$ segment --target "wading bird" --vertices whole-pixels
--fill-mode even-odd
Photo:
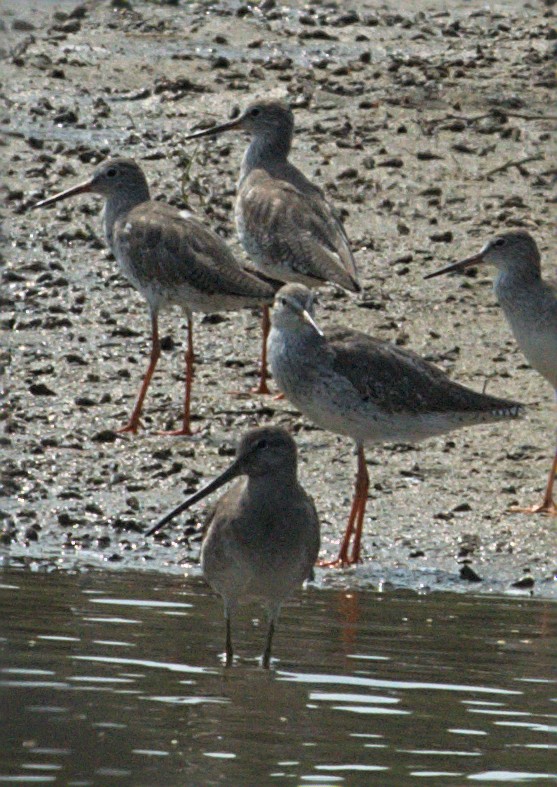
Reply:
[[[514,402],[478,393],[450,380],[444,372],[415,354],[361,332],[342,327],[333,328],[323,333],[313,319],[313,293],[301,284],[288,284],[277,292],[271,318],[272,325],[269,337],[269,359],[272,372],[280,390],[300,411],[323,429],[352,438],[356,443],[358,463],[354,497],[347,527],[338,557],[332,564],[352,564],[360,561],[361,540],[369,483],[364,451],[365,443],[390,441],[415,442],[462,427],[517,417],[522,407]],[[352,554],[348,550],[353,536]]]
[[[231,619],[240,601],[254,599],[261,601],[266,608],[269,624],[262,664],[267,669],[270,663],[272,641],[281,606],[286,599],[310,576],[319,551],[319,522],[313,501],[298,482],[296,444],[287,431],[279,427],[261,427],[250,430],[241,439],[235,460],[223,473],[168,514],[146,534],[151,535],[160,530],[179,514],[229,481],[242,476],[219,500],[210,513],[207,532],[202,545],[201,562],[203,573],[208,582],[223,598],[226,627],[225,665],[230,666],[233,659]]]
[[[252,137],[242,161],[235,208],[235,221],[241,243],[258,271],[279,282],[300,282],[312,288],[330,282],[352,292],[360,291],[355,261],[342,223],[325,198],[322,191],[288,160],[294,131],[294,116],[289,106],[282,101],[269,100],[253,103],[238,117],[226,123],[188,135],[186,139],[214,136],[229,131],[245,131]],[[260,383],[255,392],[263,394],[269,392],[267,384],[267,338],[269,330],[269,309],[264,305],[262,325],[263,338]]]
[[[274,288],[241,268],[226,245],[218,236],[187,212],[151,199],[145,175],[138,164],[127,158],[114,158],[99,165],[88,180],[37,203],[33,207],[44,207],[77,194],[94,193],[105,197],[104,226],[107,242],[118,262],[122,273],[147,301],[151,319],[151,359],[129,422],[119,432],[137,432],[145,397],[161,352],[158,327],[158,315],[161,310],[175,304],[186,312],[188,328],[186,368],[185,400],[182,427],[166,434],[191,435],[190,414],[194,356],[192,316],[194,312],[218,312],[259,306],[272,302]]]
[[[460,271],[472,266],[488,264],[499,269],[494,282],[494,292],[519,346],[531,366],[551,384],[557,399],[557,284],[543,279],[541,273],[541,257],[535,241],[527,231],[519,230],[502,234],[490,240],[478,254],[438,270],[426,276],[426,280],[452,271]],[[557,514],[557,507],[553,498],[554,481],[557,470],[557,449],[551,467],[544,497],[541,503],[526,508],[518,507],[511,509],[519,512]]]

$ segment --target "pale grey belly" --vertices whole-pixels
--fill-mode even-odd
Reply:
[[[539,323],[530,327],[521,325],[517,326],[511,322],[511,326],[518,345],[524,354],[530,365],[550,383],[557,390],[557,329],[551,324],[545,326]]]
[[[381,409],[370,401],[363,401],[359,396],[335,387],[325,379],[322,384],[313,394],[298,390],[286,394],[287,398],[306,416],[323,429],[352,438],[359,443],[384,442],[417,442],[467,425],[472,421],[462,414],[433,413],[417,414],[409,412],[390,413]],[[275,375],[279,389],[285,390],[279,378]]]
[[[458,413],[448,412],[414,413],[411,401],[407,411],[388,412],[370,398],[364,399],[346,378],[331,369],[325,356],[316,355],[311,347],[305,348],[298,347],[295,353],[291,353],[281,340],[279,333],[272,330],[269,343],[269,359],[274,378],[279,388],[302,413],[323,429],[350,437],[359,443],[378,442],[417,442],[465,426],[497,419],[487,413]]]

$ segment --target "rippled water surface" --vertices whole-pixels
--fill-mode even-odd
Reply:
[[[354,592],[308,589],[284,609],[276,639],[274,668],[268,673],[259,668],[258,656],[263,646],[264,625],[259,608],[246,608],[234,627],[237,660],[230,670],[222,668],[223,628],[221,603],[200,580],[144,573],[61,573],[10,569],[0,572],[0,784],[121,785],[355,785],[556,783],[557,711],[555,683],[557,607],[550,602],[434,594]]]

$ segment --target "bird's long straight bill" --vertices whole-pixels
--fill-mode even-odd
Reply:
[[[323,338],[324,334],[322,330],[315,321],[308,311],[304,309],[302,312],[302,316],[305,322],[306,322],[314,328],[319,335]]]
[[[189,140],[204,137],[217,135],[224,132],[237,128],[241,121],[241,116],[231,121],[200,131],[185,136],[185,140]]]
[[[238,465],[236,460],[219,476],[183,502],[173,510],[166,515],[147,532],[145,536],[150,536],[157,532],[167,525],[170,521],[202,499],[218,489],[223,485],[234,478],[239,474]]]
[[[483,263],[483,256],[481,253],[452,264],[451,264],[424,276],[424,279],[428,279],[451,272],[456,271],[464,270],[469,267]]]
[[[78,194],[90,192],[92,184],[90,180],[88,180],[70,188],[38,202],[32,205],[30,209],[44,207],[59,201]]]

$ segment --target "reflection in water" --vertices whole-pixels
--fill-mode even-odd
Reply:
[[[229,671],[220,666],[222,627],[219,602],[201,581],[149,574],[46,573],[11,570],[0,572],[0,753],[0,783],[80,785],[230,785],[297,784],[342,785],[462,784],[467,781],[516,784],[555,782],[556,715],[554,663],[557,608],[549,602],[452,596],[309,589],[286,606],[277,637],[275,668],[268,673],[259,667],[257,658],[265,628],[257,607],[246,608],[237,623],[238,661]]]

